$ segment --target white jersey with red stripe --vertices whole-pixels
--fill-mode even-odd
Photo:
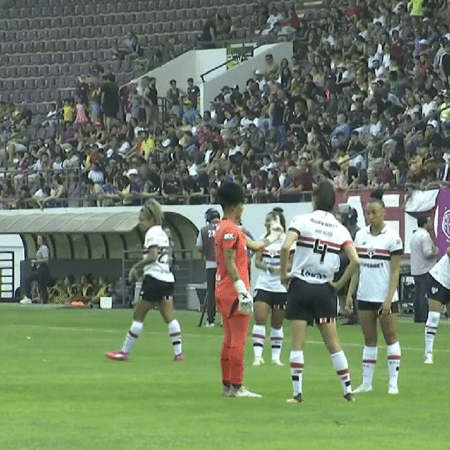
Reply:
[[[339,253],[348,245],[352,244],[352,240],[349,232],[331,213],[320,210],[317,210],[309,214],[296,216],[289,226],[289,230],[299,233],[299,237],[297,241],[293,261],[292,275],[311,284],[323,284],[333,280],[334,274],[338,271],[340,264]]]
[[[255,290],[261,289],[266,291],[286,293],[287,292],[284,286],[282,285],[279,274],[271,274],[261,269],[255,286]],[[281,239],[275,241],[266,247],[261,251],[262,255],[262,262],[267,268],[272,267],[280,268],[280,253],[282,244],[284,239],[284,234]],[[265,234],[261,239],[268,237]]]
[[[391,256],[396,255],[403,254],[403,243],[398,233],[387,224],[385,224],[381,232],[376,235],[371,234],[370,226],[364,228],[358,231],[355,238],[355,242],[358,254],[361,262],[358,288],[357,293],[357,299],[362,301],[379,303],[384,301],[388,293],[391,274]],[[398,301],[398,294],[396,290],[393,297],[393,302]]]
[[[157,259],[153,262],[146,265],[145,266],[143,271],[144,275],[149,275],[159,280],[167,282],[174,282],[174,276],[170,269],[170,241],[167,235],[161,226],[157,225],[152,227],[146,232],[144,245],[144,249],[148,249],[152,247],[157,247]]]
[[[446,253],[433,267],[430,271],[430,275],[444,287],[450,290],[450,260]]]

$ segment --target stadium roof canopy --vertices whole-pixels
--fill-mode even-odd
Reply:
[[[49,210],[26,214],[27,215],[11,213],[6,215],[0,214],[0,232],[3,234],[51,234],[62,233],[66,234],[79,233],[126,233],[132,231],[138,222],[138,210],[122,212],[93,212],[92,210],[87,213],[71,213],[66,212],[62,213],[56,209],[53,211]]]
[[[49,208],[41,211],[37,209],[27,210],[0,210],[0,235],[20,235],[27,255],[33,255],[37,249],[37,236],[41,235],[47,238],[53,258],[62,259],[99,259],[104,258],[121,259],[125,250],[141,250],[144,239],[144,233],[137,227],[139,214],[141,207],[81,207],[77,208]],[[166,206],[165,225],[171,229],[176,249],[194,249],[198,229],[191,220],[178,212],[176,206],[171,210]],[[185,210],[189,212],[195,212],[196,207],[187,206]],[[207,205],[202,205],[200,217],[203,222],[203,211]]]

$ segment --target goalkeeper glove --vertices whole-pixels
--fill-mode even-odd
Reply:
[[[238,293],[239,307],[239,311],[244,314],[251,314],[253,311],[253,299],[251,295],[248,291],[243,281],[240,279],[233,283],[235,288]]]

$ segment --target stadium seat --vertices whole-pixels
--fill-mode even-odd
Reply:
[[[167,22],[163,24],[163,33],[168,34],[173,33],[173,22]]]

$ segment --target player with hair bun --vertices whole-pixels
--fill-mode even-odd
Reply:
[[[303,403],[302,380],[304,361],[304,349],[306,341],[306,332],[308,323],[316,323],[321,333],[324,342],[331,355],[333,365],[340,379],[345,401],[353,401],[348,363],[341,346],[336,326],[337,310],[337,301],[336,294],[347,282],[359,266],[359,260],[349,232],[343,225],[338,222],[331,212],[335,203],[335,192],[332,184],[328,181],[323,181],[314,189],[312,197],[314,210],[311,214],[296,216],[288,227],[285,240],[281,248],[281,257],[280,264],[281,280],[287,289],[286,319],[291,321],[290,331],[292,344],[290,355],[290,365],[293,388],[293,397],[287,400],[288,403]],[[333,282],[334,274],[338,271],[340,262],[339,254],[343,250],[350,262],[339,280]],[[292,264],[292,272],[289,273],[289,256],[293,243],[296,247]]]
[[[170,267],[170,242],[168,236],[162,227],[164,216],[161,206],[155,199],[149,199],[139,213],[139,227],[145,234],[143,259],[133,266],[129,274],[130,281],[134,281],[140,277],[143,272],[144,276],[140,295],[141,299],[134,312],[132,325],[126,336],[122,349],[117,351],[106,352],[105,356],[110,359],[121,361],[128,360],[131,348],[143,330],[145,316],[151,309],[158,308],[168,328],[174,351],[173,361],[184,361],[182,350],[180,325],[175,317],[172,297],[175,279]]]
[[[281,351],[284,337],[282,325],[286,306],[287,295],[285,287],[280,283],[280,250],[286,234],[282,233],[280,238],[256,254],[255,263],[256,268],[261,270],[255,286],[254,311],[255,321],[252,334],[254,354],[254,360],[253,365],[258,366],[264,363],[263,355],[263,348],[266,335],[266,324],[267,320],[271,315],[271,331],[272,363],[276,365],[282,366],[283,364],[280,360]],[[270,235],[273,224],[280,225],[285,233],[286,227],[286,223],[282,208],[277,207],[267,214],[265,221],[266,231],[264,238]]]
[[[372,192],[372,197],[366,208],[366,212],[370,225],[358,231],[355,238],[355,242],[361,262],[360,269],[352,278],[347,296],[346,306],[349,311],[353,309],[353,294],[357,288],[356,299],[358,303],[360,323],[365,342],[362,367],[363,379],[362,384],[354,390],[355,393],[372,391],[372,383],[374,370],[377,359],[377,322],[379,322],[387,347],[387,352],[389,379],[388,394],[398,394],[398,379],[401,356],[401,350],[397,335],[398,289],[401,259],[403,252],[403,244],[399,235],[384,221],[385,215],[385,207],[382,197],[382,190]]]

